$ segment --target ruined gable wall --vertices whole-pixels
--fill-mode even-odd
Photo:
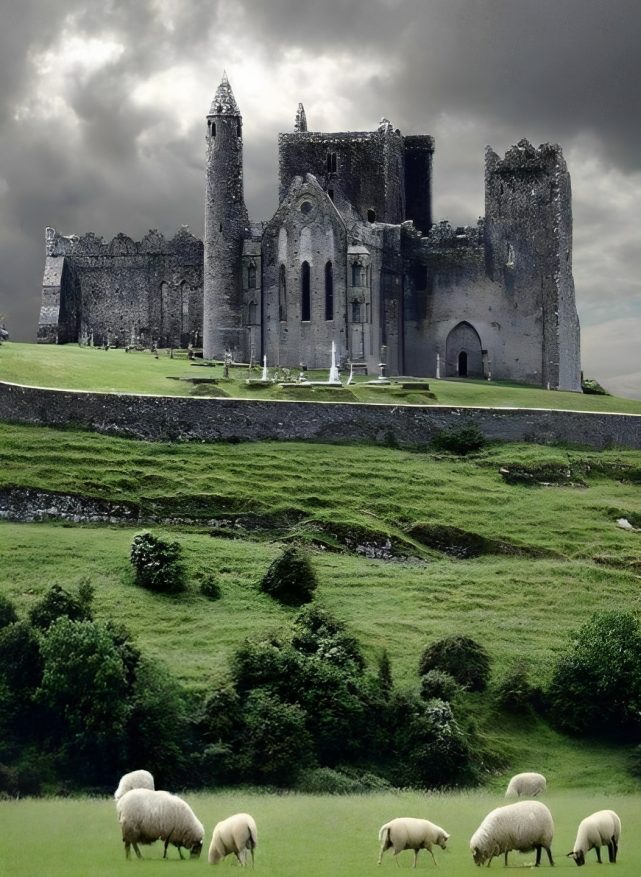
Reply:
[[[346,228],[335,207],[312,177],[295,181],[277,212],[268,224],[263,237],[263,342],[269,365],[298,369],[302,363],[311,368],[329,368],[332,341],[336,341],[338,356],[347,354],[346,315]],[[303,321],[302,298],[302,262],[309,264],[310,318]],[[332,262],[333,300],[333,320],[326,320],[326,263]],[[282,298],[281,265],[284,266],[284,304]]]
[[[156,341],[167,346],[176,346],[197,340],[195,334],[202,335],[202,243],[184,229],[169,241],[156,232],[151,232],[139,243],[121,234],[108,243],[90,233],[80,238],[64,239],[70,241],[61,278],[57,342],[76,341],[124,345]],[[48,256],[44,281],[57,277],[59,256]],[[43,303],[50,295],[50,286],[43,286]]]

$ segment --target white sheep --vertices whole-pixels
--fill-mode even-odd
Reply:
[[[513,776],[509,782],[505,795],[505,797],[534,797],[546,791],[546,779],[541,773],[525,772]]]
[[[130,858],[130,849],[132,845],[138,858],[142,858],[138,844],[150,844],[159,839],[164,841],[163,859],[167,857],[167,849],[170,842],[177,847],[181,859],[183,858],[181,847],[188,849],[192,858],[200,857],[204,835],[204,828],[187,803],[177,796],[165,791],[158,791],[147,789],[134,789],[125,793],[117,803],[117,811],[125,847],[126,858]]]
[[[152,774],[146,770],[137,770],[124,774],[121,778],[118,786],[114,794],[116,802],[128,791],[135,788],[140,788],[155,789],[154,779]]]
[[[524,801],[496,808],[486,816],[470,840],[470,847],[476,865],[490,864],[493,857],[504,853],[506,866],[509,850],[524,852],[536,849],[536,867],[540,864],[541,850],[546,849],[550,865],[553,865],[551,846],[554,830],[553,820],[549,810],[542,802]]]
[[[247,862],[248,853],[251,853],[252,867],[254,863],[254,853],[257,843],[257,830],[255,820],[247,813],[237,813],[217,823],[214,828],[212,839],[208,853],[208,864],[216,864],[228,855],[234,853],[240,864],[244,866]]]
[[[617,858],[618,846],[621,830],[621,820],[613,810],[603,810],[594,813],[582,820],[579,825],[573,849],[568,855],[573,858],[578,866],[585,865],[585,854],[591,849],[595,848],[598,863],[601,864],[600,846],[608,846],[609,863],[615,863]]]
[[[378,837],[381,845],[378,864],[381,864],[383,853],[390,848],[394,847],[394,856],[407,849],[413,850],[414,854],[413,868],[416,867],[419,849],[426,849],[431,855],[436,866],[436,862],[432,848],[433,844],[439,845],[442,849],[446,849],[446,843],[450,836],[446,831],[428,820],[415,818],[396,818],[385,824],[380,828]]]

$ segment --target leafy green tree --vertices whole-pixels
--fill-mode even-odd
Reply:
[[[570,646],[558,659],[548,691],[552,718],[561,729],[576,735],[609,736],[637,739],[641,726],[641,632],[638,619],[628,611],[610,611],[596,614],[575,633]]]
[[[179,542],[164,539],[148,531],[144,531],[135,535],[131,543],[130,556],[130,561],[134,569],[136,583],[150,590],[163,593],[177,593],[186,589],[185,571],[182,561],[182,550]]]
[[[329,611],[313,604],[303,609],[294,620],[291,642],[292,647],[306,657],[315,657],[325,662],[352,672],[361,672],[365,665],[358,641],[347,630],[347,626]]]
[[[487,686],[490,673],[490,658],[483,646],[469,637],[457,635],[452,635],[428,645],[423,652],[419,664],[419,672],[422,677],[432,670],[439,670],[448,673],[464,688],[471,691],[483,691]]]
[[[131,709],[128,699],[126,672],[121,655],[107,626],[99,622],[76,621],[63,617],[53,623],[42,640],[41,648],[44,665],[40,697],[51,713],[52,747],[60,746],[62,759],[66,767],[84,781],[103,781],[113,776],[119,751],[126,742],[126,723]]]
[[[258,690],[251,693],[247,699],[245,710],[245,726],[244,745],[249,758],[248,780],[257,780],[280,786],[293,785],[300,770],[315,765],[313,741],[306,728],[304,711],[298,705],[285,703],[277,695],[268,691]]]
[[[271,564],[260,582],[260,589],[274,599],[288,606],[299,606],[311,601],[317,586],[317,579],[308,554],[296,546],[290,545]]]
[[[83,599],[79,599],[55,583],[47,592],[40,601],[33,606],[29,613],[29,617],[32,625],[45,632],[57,619],[65,617],[73,621],[91,620],[91,614],[90,603]]]
[[[4,594],[0,594],[0,629],[14,623],[19,619],[14,605]]]
[[[425,703],[410,696],[398,696],[395,705],[397,716],[395,747],[395,780],[402,785],[419,786],[426,788],[452,787],[472,782],[476,776],[476,757],[470,735],[464,731],[456,718],[451,704],[435,698]]]

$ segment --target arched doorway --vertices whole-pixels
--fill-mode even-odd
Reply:
[[[483,362],[481,341],[477,332],[469,322],[462,321],[451,330],[446,341],[446,353],[445,376],[452,377],[483,377]]]

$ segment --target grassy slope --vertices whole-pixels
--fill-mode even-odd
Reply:
[[[410,793],[334,798],[297,795],[271,795],[240,792],[200,795],[186,794],[186,798],[205,827],[205,845],[200,861],[180,861],[174,847],[162,863],[162,844],[142,848],[145,862],[126,862],[112,800],[97,799],[0,802],[0,819],[4,828],[0,836],[0,855],[8,877],[31,877],[34,873],[53,877],[83,877],[87,874],[111,877],[140,871],[170,875],[205,873],[208,848],[214,823],[233,812],[248,811],[256,818],[258,831],[256,867],[264,877],[354,877],[365,877],[375,871],[379,845],[377,837],[379,826],[395,816],[412,815],[429,819],[444,827],[451,835],[447,851],[434,849],[439,869],[454,877],[475,873],[468,840],[487,812],[505,802],[499,793],[463,793],[428,796]],[[573,846],[577,824],[586,814],[605,807],[616,809],[622,820],[622,837],[616,869],[617,877],[636,877],[641,867],[641,837],[632,828],[638,819],[638,797],[630,795],[609,796],[601,791],[560,792],[553,789],[544,799],[555,819],[555,833],[552,849],[557,867],[574,874],[575,864],[564,855]],[[510,868],[534,865],[534,853],[510,853]],[[398,873],[389,850],[378,872],[382,874]],[[418,870],[435,872],[428,852],[419,853]],[[413,857],[410,851],[399,855],[400,869],[410,869]],[[236,861],[231,856],[219,866],[225,872],[237,871]],[[594,851],[589,853],[587,868],[597,869]],[[545,853],[540,870],[546,874],[549,867]],[[503,872],[501,860],[493,862],[493,870]],[[603,870],[609,871],[605,849]]]
[[[279,528],[256,535],[231,526],[237,538],[223,538],[204,525],[172,530],[183,545],[193,585],[188,595],[161,598],[133,586],[127,558],[134,527],[0,523],[0,586],[25,612],[53,581],[73,587],[87,576],[95,586],[97,615],[125,619],[147,652],[166,661],[176,675],[191,686],[204,687],[225,675],[229,655],[244,636],[287,623],[292,613],[257,592],[256,581],[277,553],[282,537],[309,535],[318,524],[338,521],[402,539],[405,526],[417,521],[447,524],[553,553],[545,558],[492,555],[461,561],[415,546],[418,557],[407,561],[373,561],[348,552],[314,551],[314,561],[320,580],[319,599],[355,630],[371,663],[383,647],[390,653],[395,678],[403,685],[417,685],[417,660],[426,642],[457,631],[479,638],[491,653],[497,678],[519,654],[530,661],[535,674],[546,677],[555,654],[567,644],[569,634],[595,611],[615,607],[640,610],[641,534],[617,528],[615,519],[622,514],[641,521],[640,485],[623,477],[638,474],[641,454],[634,452],[591,452],[501,444],[465,459],[373,447],[301,444],[181,445],[137,442],[78,432],[0,425],[0,486],[19,485],[139,503],[144,509],[207,518],[252,512],[268,516],[280,513]],[[485,721],[481,703],[478,715],[487,732],[520,770],[534,764],[569,783],[621,790],[637,785],[625,773],[625,752],[569,742],[541,724]],[[584,478],[586,487],[526,487],[505,485],[497,470],[504,465],[539,465],[546,462],[567,465]],[[194,582],[207,570],[218,575],[224,595],[212,604],[199,594]]]
[[[254,398],[297,399],[425,404],[542,408],[633,413],[641,414],[641,402],[622,398],[549,391],[507,382],[488,382],[476,380],[428,380],[435,399],[425,393],[393,387],[389,389],[371,388],[362,385],[363,381],[372,379],[359,377],[358,383],[349,389],[339,392],[316,388],[250,388],[245,385],[246,370],[232,369],[232,378],[208,389],[202,386],[167,378],[215,376],[222,379],[222,368],[217,365],[214,369],[191,365],[186,359],[170,359],[164,351],[157,359],[148,352],[130,352],[84,348],[73,345],[60,346],[9,343],[0,346],[0,380],[39,386],[172,395],[225,395]],[[322,372],[316,377],[324,381],[328,373]]]

